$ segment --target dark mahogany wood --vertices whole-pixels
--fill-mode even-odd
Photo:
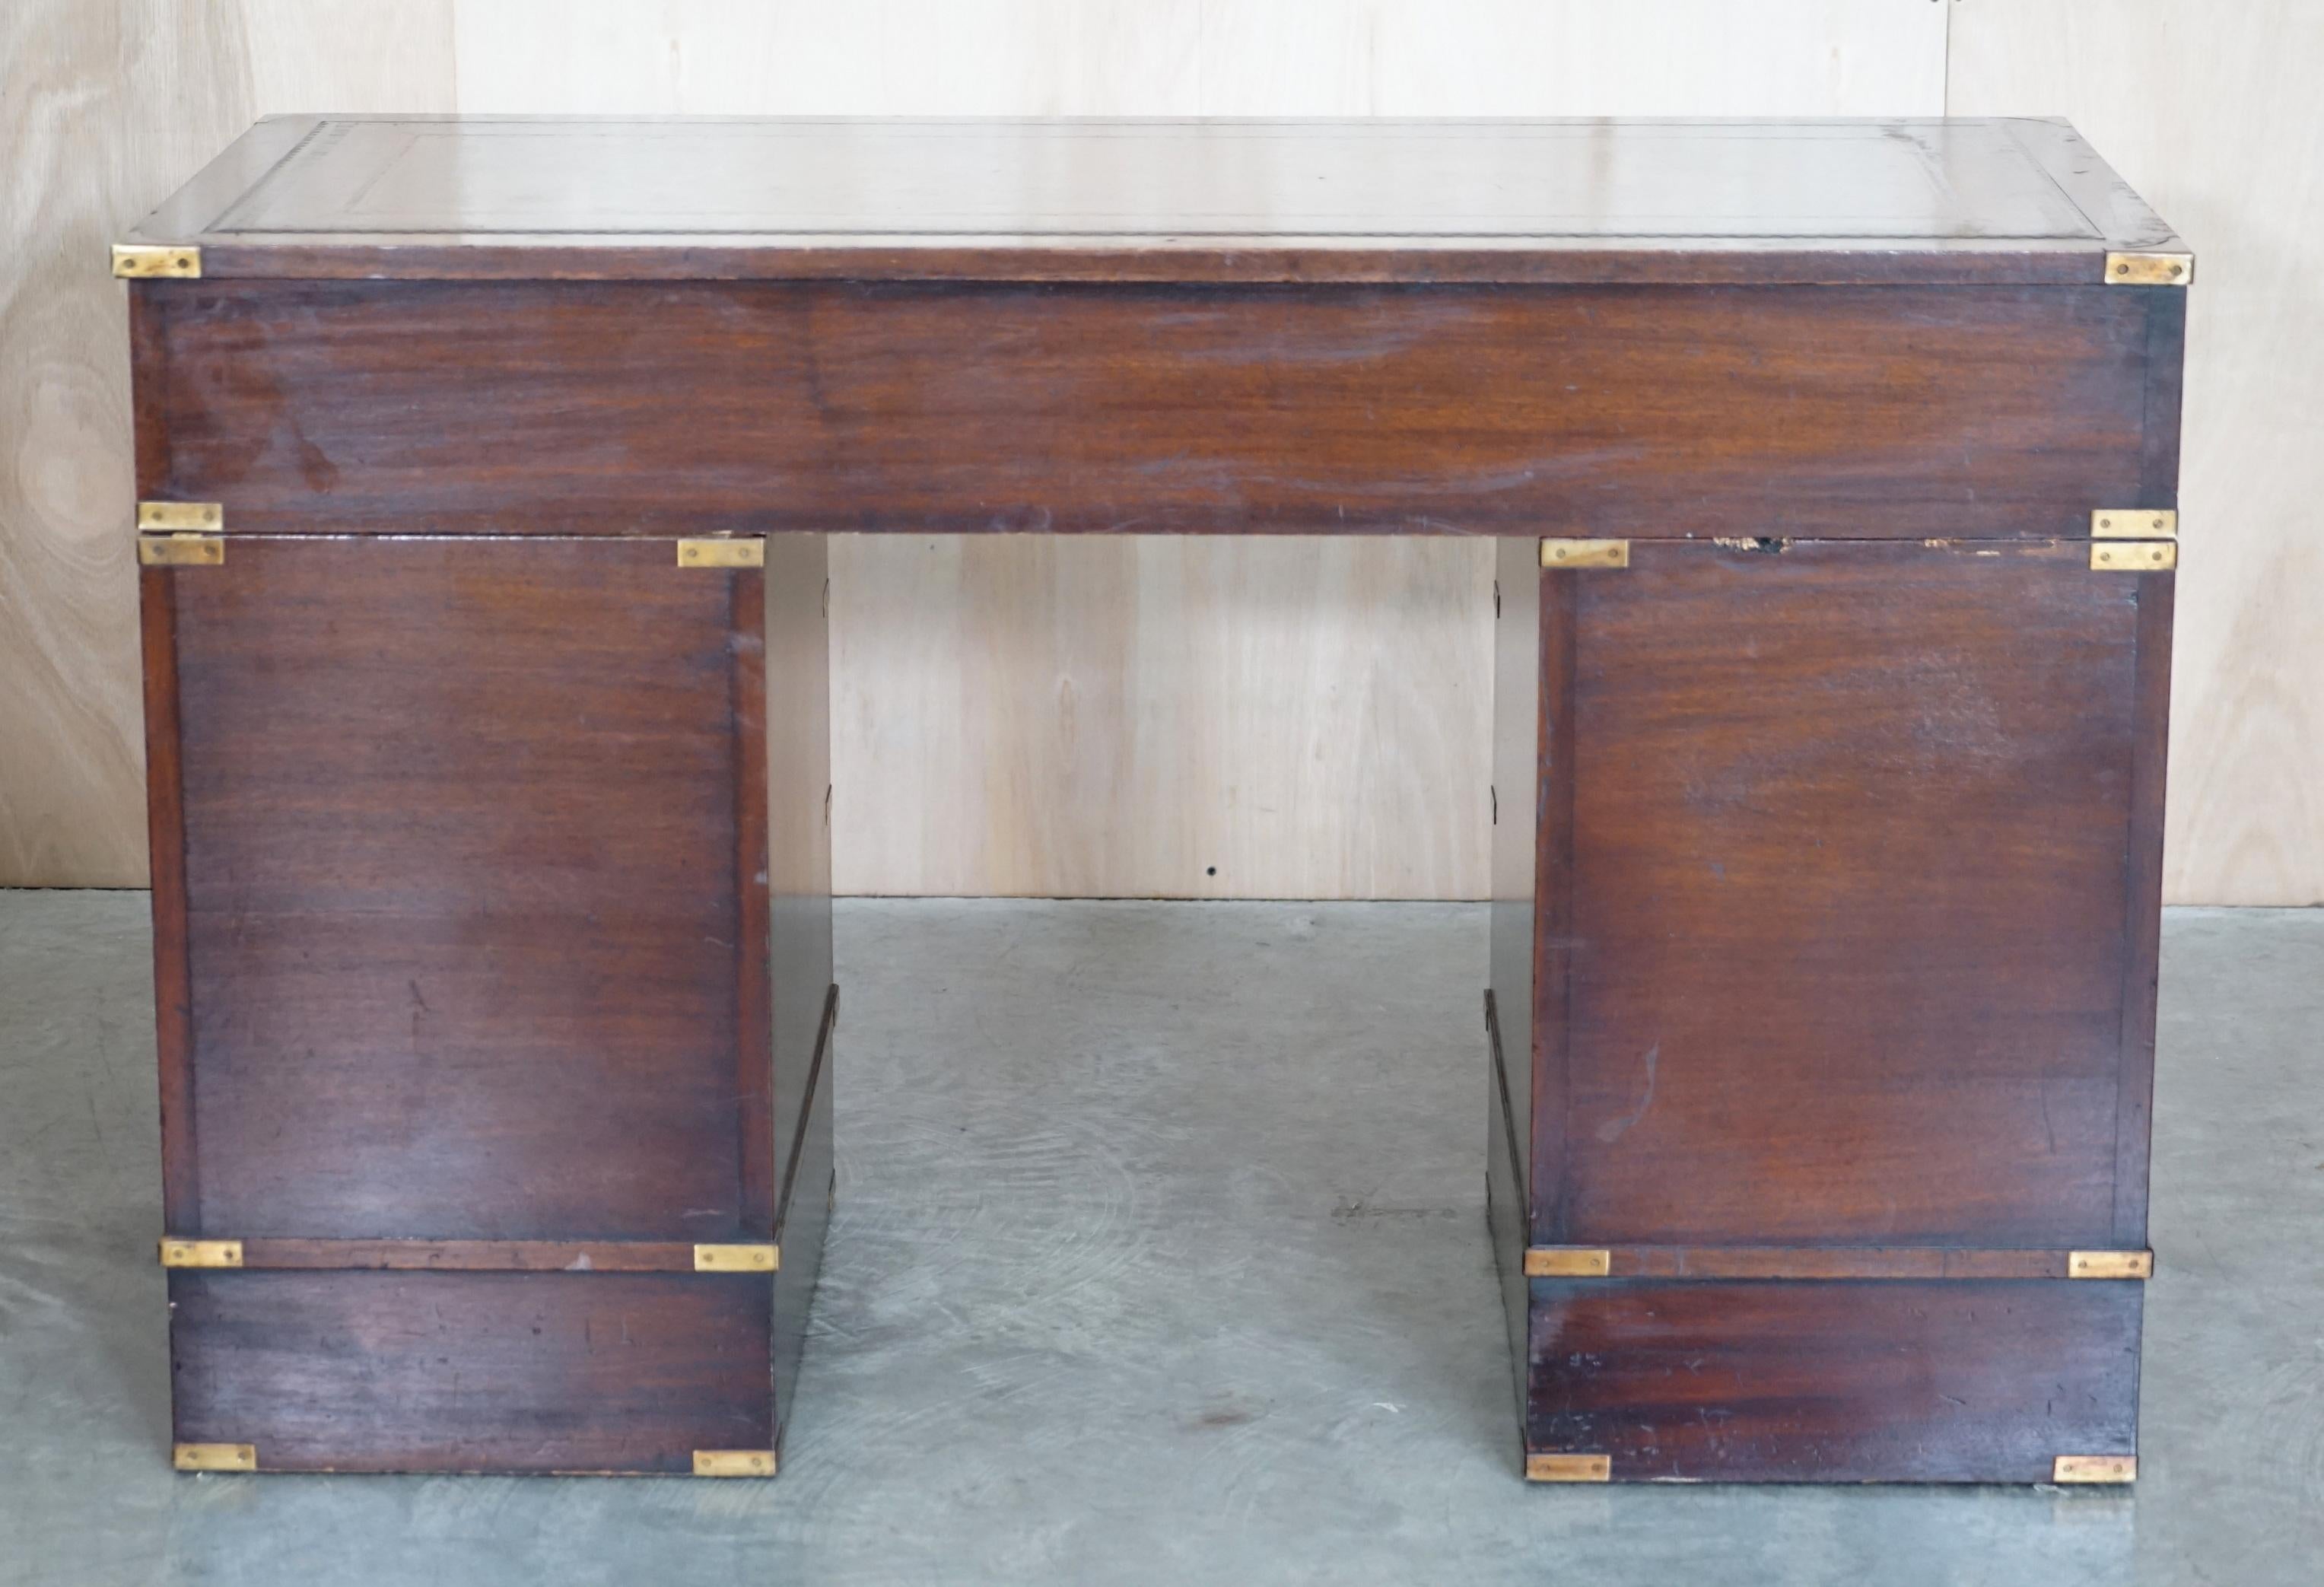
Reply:
[[[1607,1278],[1531,1279],[1528,1450],[1609,1455],[1620,1479],[2043,1481],[2054,1456],[2134,1452],[2139,1285],[2067,1278],[2070,1250],[2143,1249],[2164,720],[2172,575],[2094,572],[2088,543],[1824,541],[1768,538],[1702,546],[1634,542],[1628,567],[1540,574],[1538,720],[1501,706],[1502,768],[1536,752],[1534,1096],[1531,1244],[1608,1250]],[[1527,945],[1522,921],[1497,918],[1497,966]],[[1503,592],[1504,646],[1537,642]]]
[[[2053,1458],[2135,1451],[2139,1284],[2067,1278],[2069,1252],[2144,1248],[2172,576],[2091,569],[2091,512],[2176,506],[2185,292],[2114,283],[2108,254],[2184,247],[2062,122],[767,122],[304,116],[262,123],[144,224],[139,239],[200,249],[201,276],[131,287],[139,497],[221,507],[226,561],[143,573],[167,1230],[243,1243],[246,1270],[173,1270],[180,1439],[257,1445],[261,1469],[687,1471],[695,1449],[773,1449],[789,1409],[834,1189],[827,534],[836,531],[1467,533],[1497,536],[1491,962],[1486,999],[1489,1202],[1529,1452],[1609,1458],[1612,1479],[2046,1480]],[[1627,566],[1542,573],[1540,538],[1625,540]],[[694,1272],[695,1243],[773,1242],[777,1277]],[[763,567],[677,567],[677,536],[763,540]],[[1605,1251],[1606,1277],[1527,1277],[1538,1247]]]
[[[1609,1454],[1614,1479],[1742,1481],[2049,1481],[2058,1454],[2132,1454],[2141,1311],[2138,1285],[2104,1282],[1620,1283],[1534,1280],[1534,1377],[1526,1426],[1529,1449]]]
[[[670,540],[230,537],[222,566],[145,569],[160,983],[189,988],[161,998],[167,1217],[172,1233],[244,1241],[244,1274],[173,1275],[205,1302],[180,1318],[176,1350],[188,1440],[259,1444],[264,1469],[690,1470],[690,1448],[774,1448],[773,1374],[795,1368],[819,1258],[821,1217],[782,1219],[784,1167],[806,1162],[819,1213],[829,1187],[827,1079],[831,980],[824,715],[794,708],[825,693],[824,540],[796,536],[761,570],[679,568]],[[350,1352],[293,1324],[372,1294],[492,1334],[510,1272],[666,1275],[675,1318],[715,1311],[720,1335],[654,1368],[713,1407],[740,1380],[758,1386],[734,1441],[646,1452],[613,1407],[613,1440],[559,1433],[519,1455],[520,1421],[487,1437],[446,1409],[421,1359],[374,1341]],[[549,1416],[558,1392],[584,1393],[582,1370],[513,1334],[478,1341],[471,1386],[499,1383],[509,1417]],[[779,1277],[694,1272],[694,1245],[789,1238]],[[544,1287],[540,1326],[621,1324],[621,1289],[600,1300]],[[255,1414],[238,1434],[221,1427],[268,1392],[330,1406],[294,1426]],[[254,1350],[237,1286],[289,1303],[282,1327]],[[428,1289],[350,1289],[342,1270],[425,1271]],[[733,1358],[735,1327],[757,1338],[747,1362]],[[783,677],[767,678],[770,635]]]
[[[771,888],[761,879],[770,875],[765,621],[768,600],[762,571],[740,569],[727,577],[732,801],[734,849],[730,873],[736,913],[731,936],[734,947],[735,1071],[740,1225],[756,1239],[773,1240],[781,1194],[773,1065],[775,966]]]
[[[2153,292],[2117,288],[1884,289],[1074,288],[744,284],[208,283],[169,284],[166,497],[223,503],[233,527],[272,533],[757,533],[768,531],[1479,533],[1675,537],[1783,532],[1849,538],[2084,535],[2091,506],[2138,500]]]
[[[365,1238],[766,1240],[771,1208],[751,1216],[736,1168],[749,1104],[737,1108],[735,768],[729,583],[755,575],[678,569],[668,541],[267,540],[232,536],[223,567],[174,572],[189,923],[195,980],[195,1105],[202,1165],[199,1233]],[[746,1058],[765,1088],[766,1047]]]
[[[1770,549],[1638,544],[1628,569],[1545,575],[1572,594],[1569,769],[1549,768],[1543,845],[1570,853],[1567,983],[1537,991],[1538,1069],[1563,1078],[1563,1115],[1536,1112],[1536,1153],[1563,1155],[1562,1173],[1535,1177],[1538,1243],[1899,1243],[2107,1247],[2113,1244],[2133,791],[2136,780],[2140,607],[2171,576],[2093,574],[2085,544],[1937,546],[1793,541]]]
[[[199,1226],[199,1196],[194,1124],[193,1012],[188,920],[174,579],[163,569],[141,569],[140,591],[148,796],[151,909],[153,926],[157,1054],[159,1077],[162,1218],[167,1232],[191,1233]]]
[[[695,1450],[770,1450],[776,1428],[769,1389],[771,1286],[755,1275],[605,1273],[178,1272],[170,1277],[176,1440],[253,1444],[261,1471],[690,1472]]]
[[[2137,1248],[2146,1241],[2152,1106],[2156,1029],[2172,647],[2176,577],[2141,576],[2137,590],[2136,649],[2131,742],[2126,747],[2131,770],[2123,895],[2120,1066],[2117,1078],[2112,1232],[2115,1244]],[[2175,376],[2170,421],[2176,435]]]

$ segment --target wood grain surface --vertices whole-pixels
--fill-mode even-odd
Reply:
[[[772,1449],[775,1438],[769,1350],[772,1287],[762,1276],[618,1272],[562,1273],[343,1271],[175,1272],[170,1276],[172,1386],[176,1441],[254,1444],[260,1471],[691,1472],[695,1449]]]
[[[143,286],[162,305],[157,402],[169,437],[163,472],[143,488],[161,500],[226,502],[235,533],[306,534],[930,532],[1425,534],[2051,538],[2088,533],[2091,506],[2141,492],[2152,290],[2040,287],[1038,286],[819,282],[279,282],[207,280]]]
[[[1614,1480],[2006,1481],[2048,1482],[2056,1455],[2134,1453],[2141,1312],[2139,1285],[2056,1281],[1605,1282],[1535,1279],[1532,1344],[1536,1367],[1526,1426],[1529,1449],[1610,1454]]]
[[[2139,689],[2148,606],[2167,597],[2171,577],[2093,573],[2086,547],[1792,542],[1747,549],[1634,544],[1628,569],[1544,574],[1545,594],[1569,586],[1573,610],[1544,640],[1571,647],[1572,666],[1545,687],[1545,718],[1571,717],[1571,754],[1545,756],[1541,846],[1572,857],[1544,886],[1560,953],[1536,987],[1536,1089],[1565,1099],[1534,1117],[1537,1243],[1914,1243],[2069,1248],[2143,1243],[2145,1070],[2151,1042],[2151,941],[2124,926],[2154,909],[2132,877],[2160,835],[2135,805],[2163,701]],[[2137,1185],[2138,1226],[2116,1229],[2117,1178]],[[2135,1136],[2116,1162],[2124,1092],[2137,1093]]]
[[[162,952],[181,944],[191,989],[186,1056],[198,1213],[171,1232],[346,1238],[770,1240],[775,1214],[764,916],[754,929],[742,904],[762,886],[735,869],[745,736],[735,732],[735,673],[757,671],[761,574],[678,569],[669,540],[268,540],[233,536],[223,566],[147,571],[171,587],[185,873],[183,918],[156,920]],[[812,975],[814,1008],[829,976],[825,951]]]

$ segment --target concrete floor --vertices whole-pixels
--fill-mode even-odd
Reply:
[[[840,909],[839,1204],[783,1476],[775,1481],[174,1476],[169,1470],[147,933],[142,894],[0,893],[0,1582],[75,1583],[820,1582],[1630,1582],[2315,1583],[2324,1574],[2324,912],[2174,911],[2166,926],[2142,1479],[2135,1490],[1526,1487],[1517,1478],[1508,1361],[1482,1218],[1481,909],[1468,906],[855,902]]]

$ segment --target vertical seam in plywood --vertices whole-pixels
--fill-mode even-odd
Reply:
[[[1951,115],[1950,38],[1950,24],[1955,0],[1937,0],[1945,6],[1940,48],[1941,84],[1940,101],[1941,115]]]

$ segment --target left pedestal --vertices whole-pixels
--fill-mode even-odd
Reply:
[[[190,1470],[773,1473],[829,1205],[832,1029],[824,540],[217,535],[148,536],[141,542],[166,1232],[177,1464]]]

